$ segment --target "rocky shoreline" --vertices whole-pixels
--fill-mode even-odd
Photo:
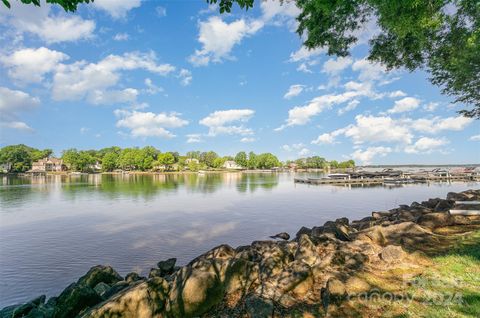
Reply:
[[[460,232],[480,228],[480,216],[451,215],[449,211],[456,201],[480,201],[480,190],[470,190],[460,193],[449,193],[446,199],[435,198],[420,203],[416,202],[386,211],[376,211],[369,217],[351,222],[345,217],[312,228],[302,227],[291,241],[285,232],[277,236],[281,240],[255,241],[250,245],[233,248],[227,245],[221,245],[201,255],[182,267],[175,266],[176,259],[160,261],[147,278],[131,272],[122,278],[112,267],[99,265],[92,268],[76,282],[68,286],[59,296],[48,299],[43,295],[27,303],[6,307],[0,311],[0,317],[42,317],[47,318],[86,317],[242,317],[303,317],[308,308],[314,308],[321,317],[342,301],[366,293],[374,287],[359,274],[363,272],[382,271],[393,268],[404,268],[411,277],[429,262],[425,256],[429,249],[436,250],[450,239],[438,230],[450,227],[461,228]]]

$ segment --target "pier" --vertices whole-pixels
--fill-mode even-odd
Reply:
[[[402,184],[406,184],[425,183],[431,181],[442,181],[446,182],[455,181],[480,181],[480,174],[458,174],[432,175],[420,174],[418,175],[412,174],[398,177],[388,177],[384,176],[374,177],[359,177],[353,178],[349,176],[344,178],[331,178],[327,177],[321,178],[294,178],[294,183],[300,183],[320,185],[324,184],[326,185],[330,184],[334,185],[345,184],[383,184],[387,185]]]

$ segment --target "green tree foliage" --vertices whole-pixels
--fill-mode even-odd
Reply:
[[[213,151],[208,151],[210,152],[204,152],[200,153],[199,160],[201,164],[205,164],[208,167],[214,167],[214,161],[217,157],[218,159],[218,154]]]
[[[270,153],[262,153],[256,157],[257,163],[257,168],[262,169],[270,169],[275,167],[279,167],[281,165],[277,157],[274,155]]]
[[[10,169],[9,172],[24,172],[30,170],[32,166],[32,162],[39,160],[43,158],[48,157],[53,153],[51,149],[40,150],[21,144],[18,145],[12,145],[4,147],[0,149],[0,163],[9,165]]]
[[[64,162],[69,168],[69,169],[74,171],[89,172],[93,170],[92,166],[97,162],[96,157],[92,153],[92,151],[79,151],[73,148],[63,151],[62,158]]]
[[[190,151],[186,153],[186,157],[191,159],[195,159],[199,160],[201,152],[199,151]]]
[[[207,3],[212,4],[216,4],[218,3],[220,13],[230,13],[234,2],[236,2],[240,8],[248,10],[248,9],[253,7],[254,1],[255,0],[207,0]]]
[[[213,167],[219,169],[217,168],[222,168],[223,164],[224,166],[225,160],[226,162],[228,158],[224,157],[218,157],[214,159],[213,163]]]
[[[106,172],[110,172],[118,168],[117,162],[118,162],[119,157],[119,153],[118,153],[114,151],[106,152],[104,156],[103,154],[102,163],[102,170]]]
[[[157,161],[158,165],[162,165],[165,166],[165,170],[170,170],[172,165],[175,163],[175,158],[173,154],[169,152],[161,154],[158,155],[158,159]]]
[[[243,150],[242,152],[238,152],[235,157],[234,160],[237,164],[243,167],[247,167],[248,165],[248,160],[247,155]]]
[[[188,164],[188,169],[193,172],[195,172],[199,170],[200,168],[200,164],[196,162],[192,161],[191,160]]]
[[[444,94],[455,96],[455,101],[472,105],[473,109],[460,111],[466,116],[480,118],[480,36],[480,3],[476,0],[404,0],[400,1],[384,0],[298,0],[297,5],[301,10],[297,32],[305,38],[304,45],[311,49],[322,47],[328,48],[328,55],[347,56],[351,47],[358,39],[356,35],[366,22],[376,19],[379,32],[369,40],[370,46],[369,60],[383,63],[388,69],[405,68],[411,71],[418,69],[426,69],[431,75],[431,82],[441,87]]]
[[[256,169],[258,167],[258,163],[257,156],[254,152],[249,152],[248,158],[248,162],[247,165],[248,169]]]
[[[49,4],[57,4],[61,6],[65,11],[69,12],[73,12],[77,10],[77,6],[82,3],[87,3],[94,2],[94,0],[47,0],[45,1]],[[40,6],[41,4],[41,0],[20,0],[21,3],[26,4],[32,4],[36,6]],[[10,9],[11,5],[10,2],[13,1],[19,1],[17,0],[1,0],[6,7]]]

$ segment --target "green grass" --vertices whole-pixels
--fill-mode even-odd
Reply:
[[[357,303],[349,303],[361,317],[415,318],[419,317],[432,318],[480,318],[480,229],[464,235],[454,235],[453,243],[448,249],[429,257],[431,264],[424,269],[422,273],[411,280],[409,284],[402,287],[400,283],[394,284],[398,292],[409,298],[400,300],[386,300],[382,299],[369,302],[365,304]],[[392,280],[380,275],[375,285],[385,287],[380,289],[387,291],[393,289],[388,287]],[[398,274],[389,273],[398,278]]]
[[[460,238],[456,244],[447,252],[437,256],[432,257],[433,266],[429,267],[423,274],[415,279],[411,287],[406,290],[414,299],[402,315],[396,317],[424,317],[433,318],[456,317],[460,318],[473,317],[477,318],[480,317],[480,231],[477,231],[472,234]]]

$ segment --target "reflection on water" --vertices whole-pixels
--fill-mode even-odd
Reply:
[[[258,174],[238,173],[208,173],[206,174],[157,174],[153,175],[139,174],[127,174],[121,175],[117,174],[77,175],[55,175],[31,177],[2,177],[0,184],[2,190],[0,203],[2,208],[9,209],[33,200],[43,200],[48,196],[57,194],[61,192],[64,199],[74,200],[79,197],[94,193],[110,199],[120,197],[141,198],[145,200],[150,200],[161,195],[168,195],[182,190],[188,193],[213,193],[221,188],[236,188],[239,193],[254,192],[259,189],[268,190],[274,188],[278,183],[278,175],[271,173]]]
[[[320,225],[329,220],[344,216],[354,219],[362,218],[374,210],[382,210],[432,197],[444,197],[448,191],[459,191],[478,186],[474,183],[438,183],[393,187],[357,185],[325,186],[294,184],[293,174],[252,173],[137,175],[93,175],[29,177],[3,177],[0,181],[0,287],[0,307],[26,300],[43,293],[50,295],[58,294],[61,290],[96,264],[111,264],[123,275],[133,270],[144,274],[161,259],[177,256],[180,264],[184,264],[196,256],[218,244],[227,243],[233,246],[248,244],[253,240],[264,239],[277,232],[285,231],[293,235],[302,226]]]

